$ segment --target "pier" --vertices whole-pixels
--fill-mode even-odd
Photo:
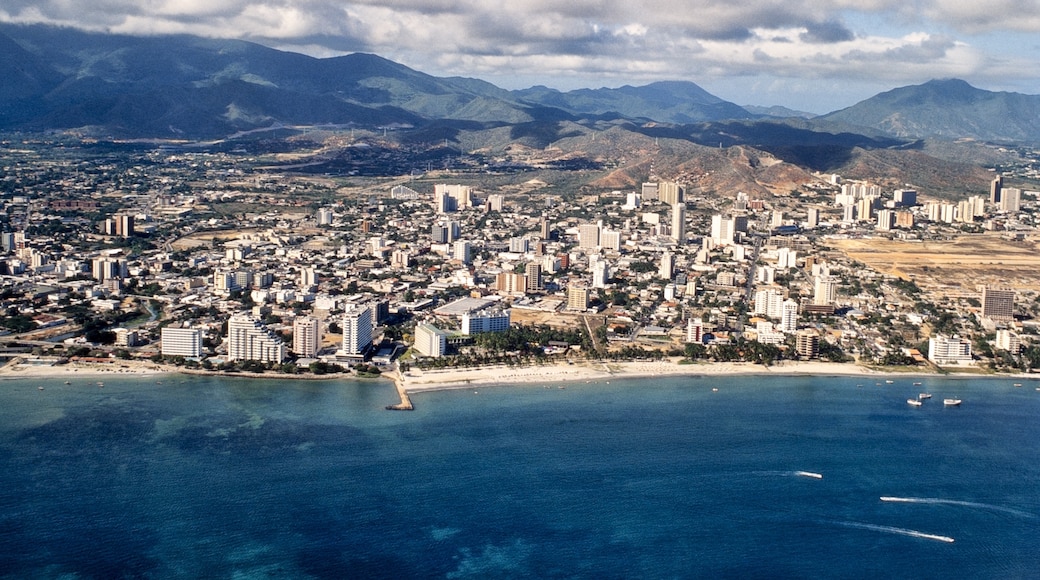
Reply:
[[[399,411],[413,411],[414,407],[405,388],[404,379],[399,370],[391,373],[388,373],[393,381],[400,397],[400,403],[385,406],[386,410]]]

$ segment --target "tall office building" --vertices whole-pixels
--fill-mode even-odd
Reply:
[[[670,205],[674,205],[684,201],[684,187],[674,182],[665,181],[657,183],[657,192],[659,200]]]
[[[227,361],[246,360],[280,363],[286,358],[286,347],[283,341],[260,321],[252,316],[244,314],[238,314],[230,317],[228,322],[227,355]]]
[[[344,315],[342,327],[343,333],[342,351],[348,355],[356,355],[363,354],[368,350],[372,343],[373,327],[371,311],[369,307],[354,305]]]
[[[607,229],[603,229],[600,234],[600,245],[603,250],[619,251],[621,247],[621,232]]]
[[[677,202],[672,206],[671,232],[671,236],[677,244],[681,245],[685,243],[686,233],[685,214],[686,216],[686,204],[682,202]]]
[[[1021,190],[1018,188],[1002,188],[999,204],[1000,211],[1011,212],[1016,212],[1020,211],[1021,199]]]
[[[317,213],[317,225],[328,225],[332,224],[333,218],[333,213],[331,209],[327,208],[320,208]]]
[[[600,224],[582,224],[578,226],[579,247],[582,249],[595,249],[599,247],[600,228]]]
[[[983,290],[981,299],[982,307],[982,316],[996,320],[1009,321],[1013,319],[1014,309],[1015,291],[1010,289],[1001,289],[986,287]]]
[[[320,342],[321,338],[320,329],[320,321],[314,317],[306,316],[300,316],[295,319],[293,325],[293,350],[299,357],[315,357],[320,349]]]
[[[735,223],[733,219],[727,219],[721,215],[717,214],[712,216],[711,225],[711,238],[715,245],[720,246],[733,245],[735,237]]]
[[[533,292],[542,290],[541,271],[541,265],[537,263],[532,262],[525,265],[526,288],[528,292]]]
[[[999,204],[1001,201],[1001,193],[1003,186],[1003,180],[1001,175],[996,175],[990,184],[990,203],[995,204]]]
[[[496,275],[496,289],[500,292],[511,294],[522,294],[527,292],[527,280],[526,276],[512,272],[502,272]]]
[[[135,231],[135,219],[133,215],[124,214],[120,214],[113,217],[115,228],[114,234],[123,237],[130,237],[134,235]]]
[[[701,318],[689,318],[686,331],[685,342],[690,343],[702,343],[705,332],[705,327]]]

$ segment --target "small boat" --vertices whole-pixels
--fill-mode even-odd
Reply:
[[[923,383],[919,382],[913,382],[913,386],[919,386]]]
[[[1020,383],[1014,383],[1013,386],[1016,387],[1022,387],[1022,384]]]
[[[908,400],[907,398],[907,403],[912,406],[918,407],[922,406],[922,401],[918,400],[920,399],[909,398]]]
[[[45,387],[41,386],[36,387],[41,391],[45,389],[43,388]]]
[[[888,384],[893,384],[894,381],[890,380],[886,380],[885,383]]]
[[[71,384],[70,381],[65,381],[64,383],[65,385],[69,385]]]
[[[957,399],[947,398],[948,399],[944,399],[944,405],[947,406],[958,406],[960,405],[962,401],[961,399]]]
[[[918,395],[918,399],[920,400],[929,399],[933,397],[930,393],[921,393]]]
[[[720,390],[717,387],[716,388],[712,388],[712,392],[717,392]]]

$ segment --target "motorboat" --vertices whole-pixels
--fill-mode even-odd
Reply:
[[[918,400],[920,399],[909,398],[908,400],[907,398],[907,403],[912,406],[918,407],[922,406],[922,401]]]
[[[962,402],[962,400],[960,399],[946,398],[948,399],[944,399],[944,405],[947,406],[959,406]]]
[[[930,393],[921,393],[918,395],[918,399],[920,400],[929,399],[933,397]]]

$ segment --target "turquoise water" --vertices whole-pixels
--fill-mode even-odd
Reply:
[[[90,381],[0,381],[0,578],[582,578],[799,577],[1036,578],[1040,569],[1040,394],[1031,381],[1016,389],[1009,380],[991,380],[897,379],[892,386],[858,378],[711,377],[523,386],[417,394],[414,413],[383,411],[396,395],[386,382],[286,382],[168,376],[148,379],[106,378],[102,389]],[[904,401],[924,390],[935,396],[915,409]],[[942,397],[962,397],[960,408],[943,408]]]

